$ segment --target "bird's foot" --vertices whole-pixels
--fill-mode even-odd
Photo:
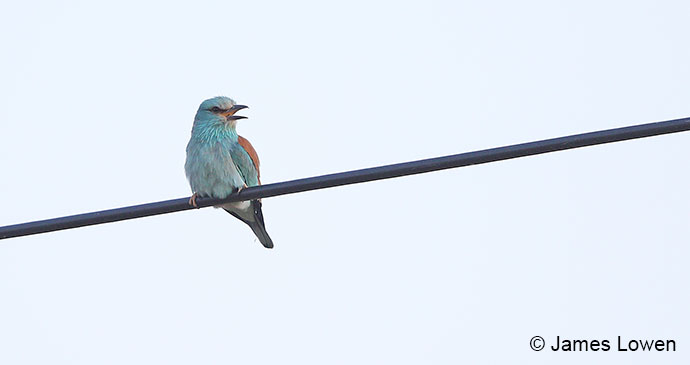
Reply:
[[[234,193],[237,194],[238,194],[243,190],[248,187],[245,183],[244,186],[238,188],[236,192]]]
[[[198,208],[198,206],[196,202],[196,200],[198,196],[199,195],[195,192],[190,198],[189,200],[189,204],[196,208]]]

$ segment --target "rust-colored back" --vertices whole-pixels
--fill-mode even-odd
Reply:
[[[245,150],[249,155],[254,165],[257,172],[257,180],[259,181],[259,185],[261,184],[260,179],[260,168],[259,170],[260,163],[258,155],[253,147],[249,141],[245,138],[241,136],[238,136],[238,142]]]

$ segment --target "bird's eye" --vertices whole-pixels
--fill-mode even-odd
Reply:
[[[213,112],[219,112],[221,109],[219,107],[215,106],[210,109]]]

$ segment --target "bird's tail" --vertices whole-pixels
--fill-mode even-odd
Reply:
[[[274,247],[272,240],[268,234],[265,228],[264,220],[262,210],[262,205],[260,200],[252,200],[251,203],[254,216],[254,221],[245,220],[238,215],[226,209],[226,211],[241,220],[249,226],[257,237],[263,246],[270,249]]]
[[[274,247],[272,240],[268,234],[263,224],[258,222],[248,222],[248,224],[255,234],[263,246],[270,249]]]

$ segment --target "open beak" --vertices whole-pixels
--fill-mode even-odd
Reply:
[[[237,116],[234,114],[240,110],[248,108],[248,106],[244,105],[235,105],[235,106],[220,114],[225,116],[227,120],[233,120],[244,119],[248,118],[244,116]]]

